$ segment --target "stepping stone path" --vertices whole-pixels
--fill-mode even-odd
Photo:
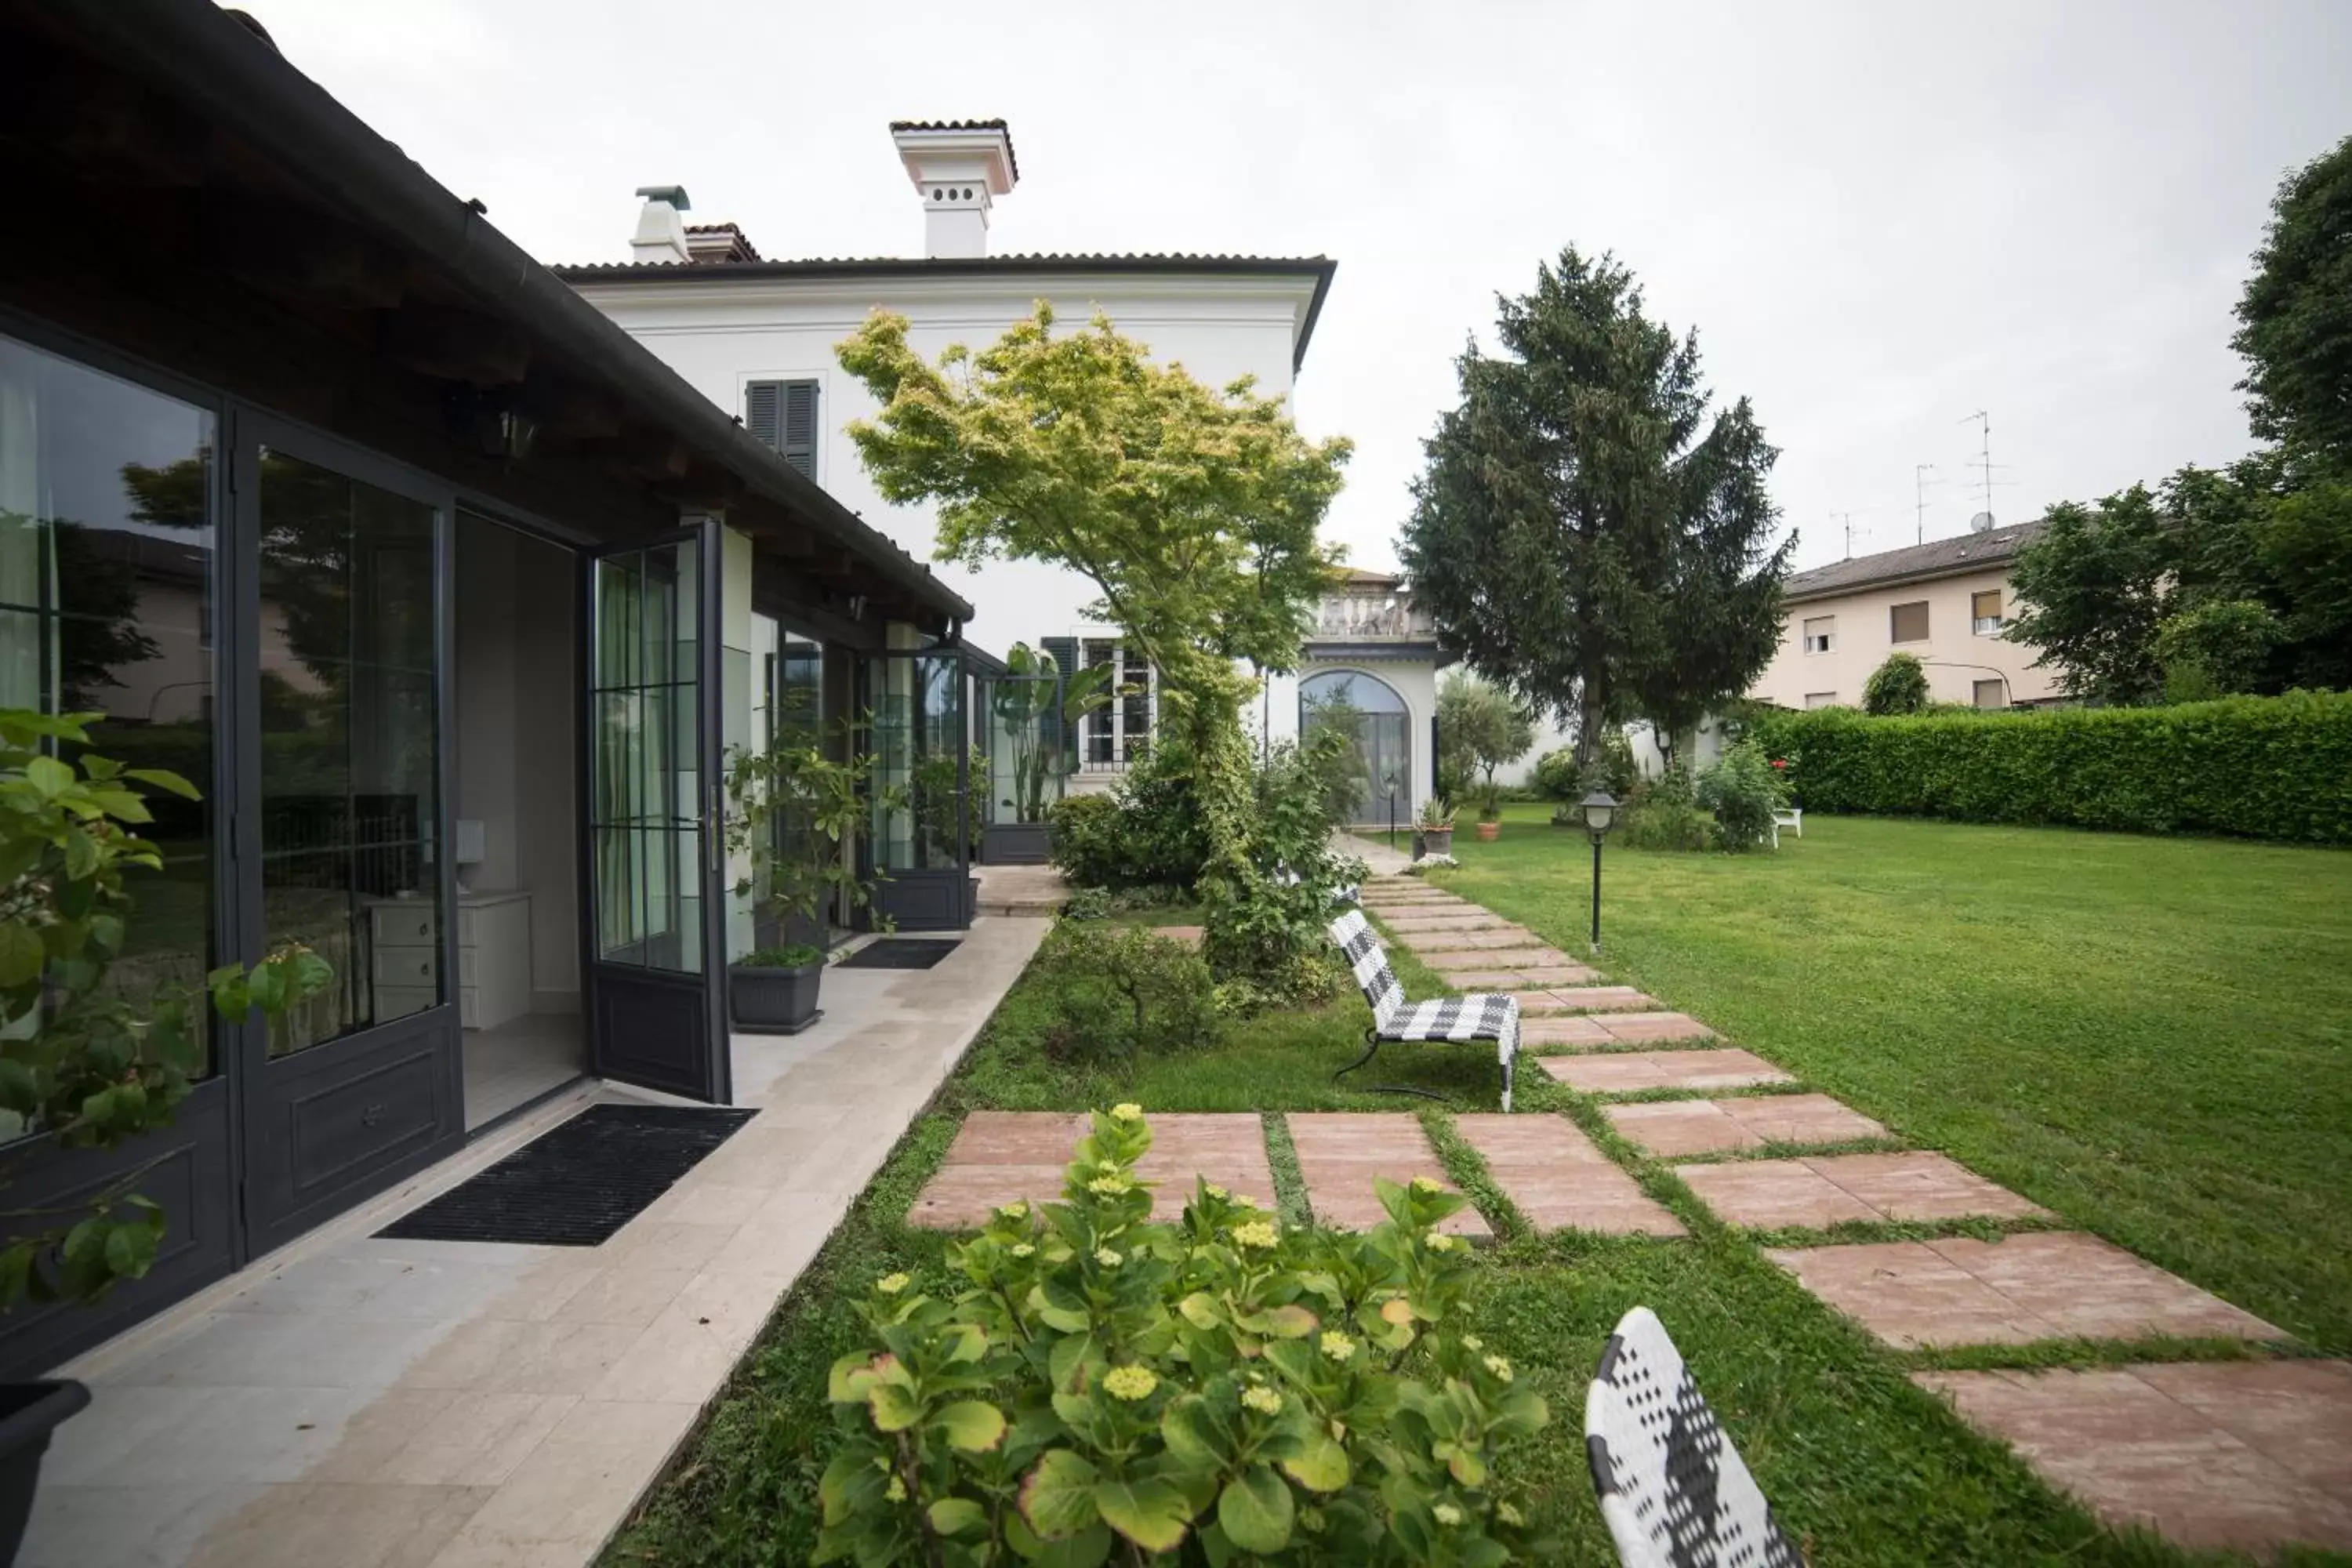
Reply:
[[[1723,1048],[1612,1052],[1583,1056],[1546,1056],[1536,1058],[1549,1077],[1586,1093],[1623,1093],[1672,1089],[1703,1091],[1794,1082],[1790,1075],[1745,1049]],[[1607,1028],[1614,1020],[1596,1018],[1591,1021]]]
[[[1631,986],[1594,984],[1564,986],[1516,993],[1523,1016],[1622,1011],[1651,1011],[1657,1008],[1655,999]],[[1700,1035],[1712,1033],[1694,1020],[1686,1020]]]
[[[1375,1175],[1402,1184],[1424,1175],[1455,1190],[1415,1116],[1409,1113],[1295,1113],[1286,1118],[1313,1214],[1319,1223],[1343,1228],[1368,1229],[1387,1218],[1373,1191]],[[1490,1238],[1491,1230],[1475,1207],[1465,1207],[1442,1223],[1442,1230],[1479,1239]]]
[[[1778,1094],[1722,1099],[1640,1102],[1602,1107],[1616,1131],[1654,1156],[1669,1157],[1743,1151],[1770,1144],[1823,1144],[1888,1136],[1885,1127],[1823,1094]]]
[[[2010,1442],[2055,1485],[2073,1493],[2114,1528],[2147,1527],[2190,1549],[2263,1553],[2289,1539],[2352,1552],[2352,1365],[2331,1360],[2132,1365],[2079,1370],[1920,1373],[1914,1381],[1948,1396],[1970,1423]]]
[[[1534,1228],[1543,1234],[1569,1227],[1611,1235],[1685,1236],[1685,1229],[1664,1206],[1643,1193],[1633,1177],[1614,1164],[1581,1131],[1559,1116],[1523,1113],[1459,1115],[1454,1122],[1458,1131],[1480,1153],[1490,1173]]]
[[[1003,1203],[1058,1200],[1073,1148],[1092,1124],[1085,1113],[976,1111],[968,1115],[940,1170],[908,1212],[909,1224],[940,1229],[978,1228]],[[1262,1121],[1255,1114],[1162,1114],[1152,1116],[1153,1146],[1138,1166],[1139,1176],[1155,1184],[1153,1218],[1173,1220],[1192,1195],[1195,1175],[1253,1198],[1270,1211],[1276,1206],[1275,1188],[1265,1149]]]
[[[2073,1233],[2012,1235],[1993,1242],[1967,1238],[1769,1250],[1766,1255],[1821,1298],[1895,1347],[2021,1344],[2052,1338],[2131,1339],[2162,1335],[2278,1339],[2282,1331],[2096,1237]]]
[[[1492,930],[1419,932],[1400,939],[1405,948],[1425,958],[1430,954],[1540,946],[1540,939],[1526,927],[1514,924]]]
[[[1796,1227],[1822,1229],[1849,1221],[1931,1221],[1963,1217],[2048,1218],[2047,1211],[1972,1173],[1940,1153],[1917,1152],[1681,1165],[1673,1168],[1703,1203],[1726,1222],[1753,1229]]]

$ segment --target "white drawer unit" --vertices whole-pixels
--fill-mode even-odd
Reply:
[[[519,890],[470,892],[458,897],[457,914],[458,968],[457,996],[463,1027],[491,1029],[530,1011],[531,994],[530,893]],[[430,1007],[441,1000],[439,935],[434,908],[421,900],[388,900],[372,905],[372,981],[377,1022],[384,1021]]]

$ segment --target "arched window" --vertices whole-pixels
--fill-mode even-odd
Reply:
[[[1409,818],[1412,810],[1412,726],[1409,710],[1395,690],[1375,677],[1353,671],[1328,671],[1305,678],[1299,684],[1299,731],[1303,740],[1319,727],[1339,726],[1351,737],[1358,765],[1347,785],[1352,798],[1338,804],[1346,821],[1361,825],[1382,825]]]

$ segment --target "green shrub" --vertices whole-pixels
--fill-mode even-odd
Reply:
[[[1916,656],[1901,651],[1891,653],[1866,680],[1864,694],[1864,711],[1874,716],[1884,716],[1919,713],[1929,705],[1929,689],[1924,668]]]
[[[1876,720],[1833,709],[1759,718],[1753,731],[1770,754],[1793,758],[1800,803],[1810,811],[1916,815],[1972,821],[2062,825],[2121,831],[2213,833],[2308,843],[2352,844],[2352,693],[2292,692],[2277,698],[2242,697],[2168,708],[2011,710]]]
[[[1571,803],[1582,798],[1581,773],[1577,765],[1573,749],[1562,748],[1547,752],[1539,758],[1533,773],[1533,787],[1538,798],[1556,803]]]
[[[1072,921],[1086,921],[1107,920],[1113,911],[1115,896],[1107,889],[1097,887],[1077,887],[1065,904],[1062,912],[1065,918]]]
[[[754,949],[731,961],[735,967],[798,969],[823,963],[825,957],[824,949],[813,944],[798,944]]]
[[[1206,963],[1189,944],[1152,933],[1148,928],[1083,920],[1058,925],[1036,961],[1035,970],[1053,1013],[1039,1042],[1046,1054],[1064,1059],[1093,1062],[1147,1050],[1176,1051],[1213,1046],[1223,1035],[1213,984]]]
[[[1117,861],[1119,830],[1117,804],[1105,795],[1072,795],[1055,803],[1049,808],[1051,859],[1073,887],[1108,889],[1110,879],[1118,875]]]
[[[1729,747],[1698,776],[1694,793],[1696,805],[1713,816],[1711,839],[1717,847],[1735,852],[1754,849],[1770,841],[1774,814],[1784,803],[1784,788],[1780,776],[1761,747],[1752,741],[1742,741]]]
[[[1176,1225],[1150,1223],[1152,1197],[1135,1173],[1152,1139],[1139,1108],[1097,1114],[1066,1172],[1062,1203],[1005,1205],[977,1237],[953,1247],[938,1296],[899,1273],[877,1280],[863,1308],[873,1346],[835,1362],[828,1384],[841,1441],[818,1483],[824,1521],[814,1562],[1096,1563],[1183,1551],[1186,1563],[1492,1564],[1559,1560],[1559,1542],[1535,1536],[1498,1474],[1550,1420],[1544,1400],[1459,1325],[1471,1274],[1465,1243],[1435,1228],[1465,1202],[1431,1181],[1374,1184],[1388,1219],[1369,1233],[1290,1231],[1244,1198],[1201,1182]]]
[[[1193,886],[1205,865],[1209,847],[1188,752],[1171,739],[1154,744],[1124,773],[1108,795],[1068,796],[1052,809],[1052,859],[1073,885],[1118,889],[1156,885]]]
[[[1223,873],[1202,882],[1207,962],[1221,982],[1246,981],[1273,1005],[1305,1005],[1328,998],[1337,987],[1327,928],[1337,889],[1366,874],[1361,862],[1334,854],[1322,803],[1320,751],[1347,741],[1328,731],[1311,734],[1298,746],[1276,745],[1251,782],[1239,853]]]
[[[1678,761],[1655,779],[1644,781],[1630,792],[1628,810],[1621,834],[1630,847],[1648,850],[1695,851],[1706,848],[1710,820],[1696,804],[1691,777],[1686,766]]]

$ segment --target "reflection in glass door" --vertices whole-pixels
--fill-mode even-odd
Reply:
[[[720,973],[725,950],[717,840],[714,636],[716,554],[700,533],[595,556],[589,588],[588,857],[593,941],[590,978],[592,1066],[601,1074],[701,1099],[724,1100],[728,1079]]]

